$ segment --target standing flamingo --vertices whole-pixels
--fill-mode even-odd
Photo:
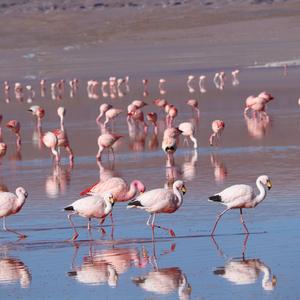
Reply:
[[[212,123],[212,128],[213,132],[210,137],[209,139],[209,143],[211,147],[212,145],[213,147],[215,138],[217,138],[218,141],[222,132],[225,127],[225,122],[221,120],[214,120]]]
[[[1,192],[0,195],[0,218],[3,218],[3,230],[11,232],[16,234],[21,238],[26,238],[26,235],[20,233],[14,230],[6,228],[6,217],[18,213],[22,208],[28,195],[27,191],[22,187],[18,187],[16,190],[16,194],[15,194],[8,192]]]
[[[3,118],[1,114],[0,115],[0,158],[4,156],[5,156],[7,148],[7,144],[5,142],[4,144],[2,133],[2,129],[1,125],[2,121]]]
[[[167,155],[167,165],[174,165],[174,154],[177,148],[177,144],[179,135],[181,134],[181,130],[178,129],[180,128],[174,127],[170,127],[172,128],[167,128],[164,132],[162,144],[162,148],[163,150]]]
[[[115,142],[123,136],[119,135],[108,133],[107,133],[100,135],[98,138],[98,145],[99,149],[97,154],[96,157],[99,160],[101,160],[101,155],[104,149],[107,148],[112,150],[113,156],[114,158],[114,152],[112,147]]]
[[[196,112],[198,119],[200,115],[199,105],[198,107],[198,101],[195,99],[190,99],[186,101],[186,104],[192,107],[192,109]]]
[[[116,118],[117,116],[121,114],[123,110],[121,109],[113,108],[111,108],[105,112],[105,114],[106,120],[105,118],[104,126],[106,126],[109,122],[110,121]]]
[[[72,240],[76,240],[79,235],[77,231],[71,218],[73,214],[74,215],[78,215],[82,217],[88,218],[88,224],[87,229],[90,230],[91,228],[90,224],[91,218],[95,218],[100,219],[103,223],[107,215],[112,211],[114,203],[113,195],[110,193],[106,193],[103,197],[99,195],[85,197],[77,200],[63,209],[66,211],[72,211],[72,213],[68,214],[68,218],[71,225],[74,231],[74,236],[73,234]]]
[[[107,111],[113,107],[111,104],[104,103],[100,105],[99,108],[99,114],[96,120],[97,123],[99,123],[101,118]]]
[[[165,227],[160,226],[155,224],[155,218],[156,214],[161,213],[173,213],[182,205],[183,201],[183,196],[186,192],[186,188],[182,180],[178,180],[174,182],[172,191],[162,188],[154,189],[144,193],[145,194],[139,195],[136,199],[129,201],[127,208],[138,208],[147,211],[150,215],[147,222],[147,226],[152,226],[152,237],[154,240],[154,228],[156,227],[167,231],[172,237],[176,236],[173,230]],[[152,220],[151,225],[150,222],[151,218]]]
[[[228,207],[217,217],[217,218],[214,226],[212,230],[211,235],[213,236],[216,229],[218,223],[221,218],[228,210],[233,209],[240,209],[240,220],[245,230],[245,234],[249,234],[248,230],[243,219],[242,210],[244,208],[254,208],[265,199],[266,195],[265,185],[269,190],[273,186],[271,181],[267,175],[262,175],[257,178],[256,183],[259,192],[256,196],[252,187],[248,185],[242,184],[234,185],[227,188],[219,193],[209,197],[209,201],[219,202]]]
[[[157,118],[157,114],[154,112],[150,112],[148,113],[147,114],[147,120],[153,124],[154,128],[154,132],[157,136],[158,131]]]
[[[184,123],[180,123],[178,127],[181,132],[181,133],[184,137],[184,141],[187,141],[187,137],[191,137],[190,138],[194,145],[194,149],[198,148],[197,147],[197,140],[194,135],[195,133],[195,126],[190,122],[182,122]]]
[[[16,136],[16,139],[17,149],[20,149],[21,145],[21,137],[20,132],[21,126],[19,122],[20,121],[14,120],[10,120],[10,121],[6,123],[6,127],[10,129]]]

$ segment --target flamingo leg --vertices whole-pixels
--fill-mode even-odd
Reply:
[[[69,153],[69,157],[70,165],[72,166],[74,161],[74,157],[73,152],[70,146],[71,145],[67,145],[65,148],[68,153]]]
[[[246,226],[244,219],[243,220],[242,208],[240,208],[240,219],[241,223],[243,226],[245,230],[245,233],[248,234],[249,234],[249,232]]]
[[[90,225],[91,218],[88,218],[88,222],[87,229],[89,232],[91,229],[91,223]]]
[[[71,218],[73,214],[74,215],[78,213],[74,212],[67,215],[67,216],[70,223],[74,231],[74,234],[71,240],[76,240],[79,235]]]
[[[111,218],[112,227],[114,224],[113,215],[111,211],[110,216],[110,220]]]
[[[169,228],[154,224],[155,222],[155,218],[156,214],[154,214],[153,217],[151,225],[153,232],[155,227],[166,231],[173,237],[177,237],[176,236],[173,230]]]
[[[97,154],[96,157],[98,160],[101,160],[101,156],[103,149],[103,147],[101,146],[99,146],[99,149]]]
[[[19,236],[19,238],[23,239],[27,237],[27,236],[12,229],[7,228],[6,225],[6,219],[7,218],[3,217],[3,230],[6,231],[14,233]]]
[[[210,136],[209,141],[210,146],[213,146],[213,142],[216,134],[214,133]]]
[[[214,225],[213,229],[211,233],[211,236],[213,236],[216,229],[218,223],[221,218],[227,211],[231,209],[232,208],[228,208],[226,209],[221,213],[219,214]]]

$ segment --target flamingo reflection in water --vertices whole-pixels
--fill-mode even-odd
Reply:
[[[93,244],[89,242],[89,255],[83,257],[83,263],[79,266],[75,266],[75,262],[77,257],[79,248],[82,244],[80,243],[74,243],[75,246],[75,250],[72,261],[72,270],[67,274],[83,284],[92,285],[98,285],[107,284],[111,287],[116,287],[121,274],[125,274],[131,267],[144,268],[147,264],[149,262],[147,254],[144,250],[140,251],[136,248],[129,248],[124,247],[120,248],[114,247],[110,249],[93,250]]]
[[[210,157],[211,164],[214,170],[214,179],[216,183],[223,183],[227,176],[228,176],[228,172],[226,166],[217,154],[211,154]]]
[[[244,116],[246,123],[248,134],[254,139],[259,140],[263,139],[266,134],[267,130],[270,127],[271,123],[270,118],[266,113],[258,116],[250,117],[246,114]]]
[[[259,278],[260,274],[264,274],[263,275],[261,284],[263,289],[267,291],[272,291],[275,287],[277,283],[277,279],[272,273],[271,269],[263,262],[259,259],[249,258],[245,258],[245,253],[248,239],[249,235],[246,235],[243,245],[242,258],[234,258],[227,260],[224,266],[216,268],[213,272],[215,275],[219,276],[236,285],[247,285],[254,284]],[[211,237],[218,251],[222,256],[226,257],[222,251],[213,237]]]
[[[152,258],[154,262],[153,270],[146,274],[145,275],[132,278],[132,281],[139,287],[148,292],[155,293],[161,295],[166,295],[177,292],[180,300],[186,300],[190,298],[191,292],[191,287],[188,281],[186,276],[181,269],[177,267],[159,268],[157,262],[155,243],[153,243],[153,254]],[[175,250],[175,244],[172,244],[170,251],[167,254]],[[166,252],[163,253],[166,254]]]
[[[71,173],[73,168],[69,165],[65,167],[63,167],[57,164],[54,164],[52,170],[51,175],[48,176],[45,183],[45,189],[46,193],[49,198],[55,198],[60,195],[66,193],[67,189],[70,185],[71,181]]]
[[[15,284],[19,282],[22,289],[23,288],[29,288],[32,278],[29,268],[23,263],[20,259],[12,257],[2,257],[4,258],[0,258],[0,286],[2,285]]]

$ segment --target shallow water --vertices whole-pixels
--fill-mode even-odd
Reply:
[[[52,99],[48,80],[45,98],[40,96],[37,81],[26,81],[36,89],[36,96],[28,102],[26,94],[22,102],[16,100],[11,90],[9,101],[3,94],[1,100],[1,111],[5,122],[12,118],[21,121],[23,139],[21,151],[16,151],[14,137],[7,129],[3,129],[4,140],[8,145],[7,155],[1,159],[0,180],[11,192],[21,185],[29,191],[29,197],[21,212],[7,219],[7,225],[28,235],[27,239],[18,241],[14,235],[4,232],[0,233],[0,297],[30,299],[81,299],[85,297],[92,299],[224,299],[242,298],[249,299],[295,299],[300,292],[298,284],[299,252],[299,189],[298,172],[300,148],[299,137],[300,124],[298,100],[299,96],[299,68],[291,68],[284,77],[281,69],[259,70],[241,70],[239,85],[233,86],[228,75],[223,91],[216,89],[212,82],[213,72],[207,72],[206,93],[200,93],[196,79],[193,85],[195,91],[190,94],[186,85],[187,71],[162,74],[152,73],[149,77],[149,96],[143,97],[142,79],[134,75],[130,81],[130,90],[123,97],[88,99],[85,86],[86,77],[80,78],[80,87],[76,94],[71,98],[67,87],[61,99]],[[104,154],[102,164],[96,164],[95,155],[97,151],[96,139],[100,131],[95,122],[100,102],[108,102],[119,108],[125,108],[134,99],[142,98],[149,103],[156,97],[163,97],[177,105],[179,112],[176,123],[191,119],[196,122],[199,147],[196,152],[182,143],[176,153],[174,175],[185,180],[187,188],[183,206],[173,215],[161,215],[156,219],[159,224],[172,227],[178,237],[172,238],[157,230],[155,242],[151,242],[151,231],[146,225],[147,216],[144,212],[126,209],[126,203],[116,204],[114,208],[115,227],[111,228],[109,218],[104,225],[106,234],[100,233],[95,221],[91,236],[87,233],[85,220],[74,217],[74,221],[79,228],[78,242],[67,241],[73,234],[62,208],[77,199],[81,191],[105,174],[124,177],[128,182],[137,178],[145,183],[148,189],[165,186],[171,171],[165,167],[165,155],[161,149],[162,121],[158,137],[153,136],[151,127],[146,137],[142,133],[135,139],[129,138],[125,115],[116,119],[112,130],[124,136],[115,147],[115,163]],[[208,202],[207,197],[232,184],[243,183],[254,185],[257,175],[268,174],[274,182],[266,200],[255,209],[244,212],[246,222],[251,233],[245,242],[237,211],[230,212],[224,216],[219,225],[214,242],[209,234],[217,214],[223,209],[220,205]],[[60,166],[54,166],[48,149],[40,148],[34,132],[35,125],[32,116],[26,111],[32,103],[45,107],[46,115],[43,121],[43,131],[59,127],[56,108],[62,105],[67,109],[65,121],[70,142],[75,154],[75,163],[73,168],[69,166],[66,154],[62,149],[63,158]],[[244,120],[243,111],[245,97],[263,90],[271,91],[275,98],[268,106],[269,121],[256,123],[252,119]],[[211,122],[215,119],[223,119],[226,124],[219,147],[211,148],[208,144]],[[191,98],[198,98],[201,113],[198,122],[184,101]],[[160,95],[156,85],[161,76],[167,79],[166,94]],[[151,104],[145,108],[146,112],[159,110]]]

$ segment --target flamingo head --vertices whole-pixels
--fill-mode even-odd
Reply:
[[[64,107],[60,107],[57,109],[57,113],[60,118],[63,118],[64,117],[66,113],[66,109]]]
[[[20,123],[16,120],[10,120],[10,121],[6,123],[6,127],[12,130],[12,132],[17,133],[19,133],[20,129]]]
[[[173,183],[173,187],[182,192],[183,196],[185,194],[187,190],[185,186],[183,181],[182,180],[178,180]]]
[[[133,183],[134,185],[140,193],[144,193],[146,191],[146,187],[145,186],[142,182],[138,180],[134,180]]]

